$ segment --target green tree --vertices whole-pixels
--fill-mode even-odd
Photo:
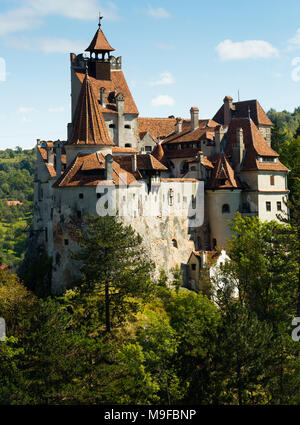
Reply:
[[[216,286],[234,287],[238,290],[240,303],[256,313],[260,320],[266,320],[275,324],[282,322],[288,322],[293,317],[297,300],[297,258],[294,251],[289,250],[290,245],[296,238],[290,234],[291,228],[289,224],[282,224],[274,221],[262,222],[256,217],[242,217],[238,212],[233,221],[232,228],[234,235],[230,241],[228,254],[231,260],[223,268],[217,279]]]
[[[78,232],[78,243],[81,251],[74,254],[74,258],[81,263],[82,282],[78,284],[80,299],[84,294],[97,294],[99,301],[97,305],[100,318],[105,313],[105,321],[106,331],[110,332],[112,324],[116,326],[131,312],[137,312],[139,305],[134,297],[144,299],[152,292],[152,283],[150,279],[150,273],[155,266],[148,259],[142,244],[142,239],[130,226],[126,226],[116,217],[99,217],[88,215],[82,227]]]

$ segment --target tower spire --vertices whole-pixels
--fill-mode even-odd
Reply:
[[[101,28],[101,21],[103,18],[103,16],[101,16],[101,12],[99,12],[99,20],[98,27]]]

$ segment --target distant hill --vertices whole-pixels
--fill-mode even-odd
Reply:
[[[293,135],[297,132],[296,131],[300,124],[300,107],[294,108],[294,112],[289,112],[285,110],[280,112],[278,112],[274,109],[270,109],[267,113],[267,114],[269,118],[273,123],[274,124],[277,118],[282,129],[286,130],[289,135]]]
[[[33,183],[36,164],[36,155],[34,149],[28,150],[23,150],[19,147],[14,150],[8,149],[0,151],[0,264],[8,265],[13,267],[17,265],[23,257],[26,247],[26,230],[30,225],[32,221],[33,203]]]

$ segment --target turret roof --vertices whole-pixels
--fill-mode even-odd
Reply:
[[[78,145],[100,145],[113,146],[114,144],[110,138],[108,132],[104,119],[93,91],[89,76],[86,75],[82,85],[73,121],[73,132],[67,144]]]

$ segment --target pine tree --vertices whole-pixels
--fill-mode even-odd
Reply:
[[[279,122],[279,120],[277,116],[275,118],[274,126],[272,127],[271,134],[271,146],[275,151],[280,153],[280,151],[283,147],[285,142],[285,135]]]
[[[148,259],[142,244],[142,238],[129,226],[125,226],[118,217],[98,217],[90,214],[86,218],[82,228],[78,232],[78,243],[81,251],[74,254],[74,259],[81,263],[82,281],[79,285],[80,297],[84,294],[98,297],[97,308],[98,306],[99,317],[105,315],[106,332],[110,332],[112,323],[116,325],[122,322],[125,316],[138,309],[138,301],[130,297],[146,298],[152,290],[152,284],[150,278],[150,273],[154,267],[153,263]]]

